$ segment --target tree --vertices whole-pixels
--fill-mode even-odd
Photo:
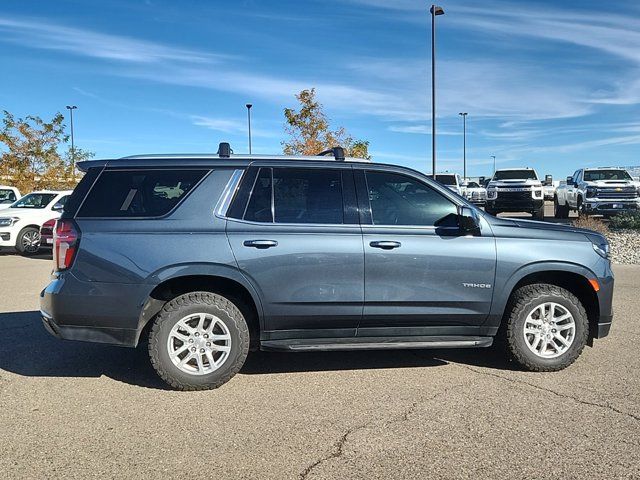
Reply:
[[[286,121],[285,131],[291,139],[282,142],[284,153],[290,155],[315,155],[322,151],[329,149],[335,146],[342,146],[348,156],[370,159],[371,157],[368,152],[369,142],[364,140],[354,139],[342,126],[336,130],[330,130],[329,123],[322,106],[316,99],[316,93],[314,88],[304,90],[294,96],[300,104],[300,111],[285,107],[284,113]]]
[[[4,111],[0,133],[0,142],[5,147],[0,155],[0,180],[14,185],[22,192],[28,192],[38,189],[61,189],[72,188],[77,184],[78,178],[73,171],[73,156],[77,162],[91,158],[94,154],[77,148],[72,153],[71,148],[65,148],[70,136],[65,134],[64,116],[58,112],[49,123],[36,116],[28,116],[24,118],[15,118],[9,111]],[[65,152],[60,155],[60,149]]]

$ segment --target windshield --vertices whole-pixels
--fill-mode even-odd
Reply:
[[[12,203],[16,201],[16,196],[13,190],[5,189],[0,189],[0,204],[7,204]]]
[[[586,170],[584,173],[584,180],[587,181],[612,180],[633,180],[626,170],[613,170],[591,170],[593,171]]]
[[[27,195],[12,205],[12,208],[24,208],[41,209],[46,207],[58,194],[52,193],[33,193]]]
[[[450,175],[436,174],[436,181],[444,185],[457,185],[455,175]]]
[[[468,188],[480,188],[480,185],[478,183],[474,182],[469,182],[467,185]]]
[[[538,179],[534,170],[503,170],[501,171],[496,171],[493,177],[493,180],[525,180],[529,179],[536,180]]]

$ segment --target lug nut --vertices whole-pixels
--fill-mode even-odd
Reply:
[[[200,335],[199,332],[196,332],[195,335],[196,337]]]
[[[204,338],[209,338],[208,334],[204,334],[204,336],[203,334]]]
[[[204,353],[205,351],[204,347],[203,349],[202,347],[200,350],[200,353]]]
[[[206,342],[206,346],[209,347],[211,347],[211,342]]]
[[[196,350],[195,346],[194,348],[193,346],[191,349],[192,352],[195,352]]]
[[[193,339],[189,339],[189,343],[193,343],[195,341]]]

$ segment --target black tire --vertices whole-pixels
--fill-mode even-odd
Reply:
[[[588,215],[584,210],[583,205],[582,207],[583,203],[582,197],[578,197],[577,202],[577,212],[579,217],[587,217]]]
[[[493,216],[497,216],[498,212],[497,212],[493,209],[485,207],[485,212]]]
[[[35,255],[38,253],[40,246],[40,230],[36,227],[25,227],[18,234],[15,247],[18,252],[19,253],[24,256],[30,256]],[[37,239],[37,245],[33,244],[34,239]]]
[[[506,316],[507,327],[504,331],[506,336],[505,342],[509,352],[514,360],[525,370],[538,372],[562,370],[570,365],[578,358],[587,342],[589,329],[588,318],[584,307],[574,294],[558,286],[546,284],[532,284],[520,288],[513,294]],[[525,321],[530,313],[536,306],[546,302],[555,302],[572,314],[575,324],[575,335],[570,347],[558,357],[552,358],[544,358],[532,352],[525,341],[524,329]]]
[[[544,221],[545,218],[544,213],[544,202],[543,205],[532,213],[533,217],[535,220]]]
[[[565,218],[563,216],[563,207],[559,205],[559,204],[557,196],[554,196],[554,217],[557,219]]]
[[[249,350],[250,336],[246,321],[239,308],[228,299],[220,295],[207,292],[192,292],[177,297],[166,304],[156,318],[149,334],[149,354],[153,367],[161,378],[170,386],[179,390],[198,390],[215,389],[227,382],[241,369],[245,361]],[[195,315],[201,313],[210,314],[220,319],[227,328],[230,338],[231,346],[227,357],[220,367],[209,373],[199,375],[186,372],[178,368],[170,358],[168,347],[169,336],[173,327],[181,320],[190,315]]]

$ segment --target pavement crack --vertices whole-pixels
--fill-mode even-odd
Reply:
[[[333,445],[331,452],[311,464],[300,473],[299,478],[305,480],[314,469],[324,463],[333,459],[340,458],[343,454],[344,446],[347,442],[349,436],[356,432],[369,427],[375,424],[377,420],[373,420],[347,430]],[[383,423],[381,427],[385,428],[392,424],[408,421],[410,417],[417,409],[419,405],[429,402],[439,397],[448,393],[451,389],[463,386],[466,384],[456,384],[445,388],[441,391],[424,399],[415,401],[399,414],[388,420]]]
[[[570,399],[577,403],[589,406],[605,409],[630,418],[636,421],[640,421],[640,416],[635,414],[623,411],[607,403],[602,403],[592,402],[574,397],[569,395],[522,380],[510,378],[502,375],[477,369],[470,366],[455,362],[449,362],[458,366],[479,374],[495,377],[512,383],[519,384],[555,395],[562,398]]]

